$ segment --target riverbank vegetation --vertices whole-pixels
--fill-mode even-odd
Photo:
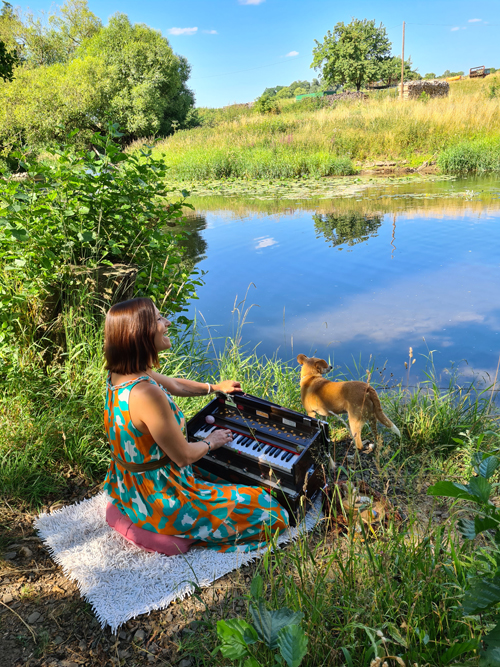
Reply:
[[[245,178],[284,178],[310,175],[321,176],[352,173],[377,161],[395,162],[395,166],[406,169],[436,162],[442,172],[452,174],[480,174],[500,172],[500,106],[497,91],[500,77],[496,74],[481,80],[465,80],[451,83],[449,97],[399,102],[392,91],[372,92],[367,100],[344,100],[336,102],[329,99],[280,100],[276,102],[279,113],[260,114],[244,104],[223,109],[198,111],[201,127],[179,131],[172,136],[158,142],[155,149],[165,157],[173,179],[193,180],[236,177]],[[132,150],[143,142],[131,145]]]
[[[452,664],[457,656],[474,661],[480,647],[479,638],[492,626],[490,612],[464,618],[459,605],[470,577],[482,575],[488,560],[478,561],[472,546],[459,540],[452,506],[424,495],[429,484],[443,479],[464,483],[469,476],[472,457],[480,451],[492,453],[498,446],[498,413],[486,386],[464,388],[460,378],[452,376],[448,388],[441,389],[429,357],[428,379],[415,390],[403,382],[389,389],[370,363],[334,369],[331,379],[369,379],[378,390],[385,410],[401,429],[401,440],[386,432],[374,457],[357,458],[342,424],[330,419],[336,474],[330,471],[327,460],[321,462],[331,483],[342,480],[357,487],[363,482],[388,499],[394,510],[381,526],[359,525],[355,517],[338,513],[334,501],[314,533],[268,555],[244,574],[239,573],[182,602],[182,613],[172,629],[172,608],[135,619],[124,627],[120,651],[139,665],[164,660],[171,664],[193,656],[199,665],[213,665],[215,648],[227,641],[218,622],[239,623],[252,618],[248,609],[250,577],[259,574],[261,603],[275,611],[285,607],[303,616],[301,624],[308,642],[302,665],[369,665],[372,659],[396,657],[405,663]],[[171,313],[191,296],[197,278],[182,261],[181,203],[166,205],[164,163],[147,152],[122,153],[112,126],[108,137],[95,137],[98,154],[61,147],[46,165],[22,159],[28,170],[26,179],[5,181],[1,212],[0,254],[3,297],[0,384],[0,516],[2,553],[16,551],[18,542],[32,533],[31,521],[37,512],[80,500],[98,492],[110,458],[102,424],[105,375],[102,356],[104,313],[114,299],[123,298],[123,283],[99,280],[101,268],[132,267],[134,279],[126,294],[150,294]],[[44,549],[37,549],[42,564],[23,585],[26,565],[22,559],[0,560],[9,595],[20,603],[12,613],[2,607],[2,632],[19,639],[20,650],[35,651],[39,662],[54,654],[69,660],[75,653],[90,661],[108,662],[119,640],[107,630],[96,634],[92,612],[75,591],[73,598],[53,598],[53,578]],[[198,324],[176,321],[173,349],[162,360],[163,373],[209,381],[237,377],[247,392],[301,411],[298,369],[294,360],[266,359],[244,346],[245,303],[236,304],[234,334],[219,354]],[[274,653],[262,644],[248,648],[255,661],[264,666],[274,664]],[[206,397],[178,400],[188,419],[206,403]],[[46,619],[35,625],[24,624],[42,606]],[[74,638],[75,616],[86,640]],[[177,277],[176,297],[164,290]],[[217,664],[230,664],[230,656],[217,655]],[[159,256],[168,257],[157,274]],[[489,547],[483,549],[485,559],[494,557]],[[224,592],[220,598],[213,593],[220,584]],[[130,238],[138,238],[130,255]]]

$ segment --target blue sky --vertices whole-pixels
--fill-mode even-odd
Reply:
[[[125,12],[132,22],[144,23],[162,32],[168,39],[174,51],[185,56],[192,67],[190,86],[195,93],[197,106],[219,107],[224,105],[251,101],[260,95],[267,86],[286,85],[297,79],[311,80],[316,74],[310,67],[315,38],[321,42],[327,31],[340,21],[349,22],[352,17],[374,19],[385,24],[395,54],[401,54],[402,21],[406,22],[405,58],[409,55],[420,73],[434,72],[439,75],[447,69],[457,71],[480,65],[500,67],[500,0],[475,1],[419,0],[409,3],[391,0],[338,2],[331,0],[146,0],[141,2],[126,0],[89,0],[89,8],[105,22],[115,12]],[[28,5],[33,10],[51,10],[53,3],[36,0]]]

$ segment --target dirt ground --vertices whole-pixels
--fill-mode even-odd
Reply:
[[[68,579],[54,562],[33,529],[33,522],[38,514],[15,509],[5,502],[0,507],[0,667],[60,667],[124,665],[132,667],[146,665],[194,667],[204,653],[207,660],[215,644],[213,635],[207,640],[216,619],[245,614],[247,604],[243,597],[251,580],[252,568],[243,568],[215,582],[212,586],[181,602],[173,603],[166,609],[133,619],[120,628],[115,636],[108,627],[103,630],[94,615],[90,605],[81,598],[77,585]],[[77,478],[67,489],[68,502],[77,502],[98,492],[100,488],[87,489]],[[48,504],[43,511],[52,509]]]

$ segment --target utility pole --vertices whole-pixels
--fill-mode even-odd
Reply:
[[[405,99],[404,98],[404,55],[405,33],[405,21],[403,21],[402,36],[402,55],[401,57],[402,61],[401,72],[401,100]]]

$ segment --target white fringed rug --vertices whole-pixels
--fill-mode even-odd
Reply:
[[[141,614],[167,607],[173,600],[181,599],[192,594],[195,582],[199,587],[208,587],[217,579],[242,566],[248,564],[265,553],[266,549],[245,553],[221,553],[208,549],[194,548],[186,554],[167,557],[157,553],[146,552],[127,541],[107,525],[105,514],[109,497],[102,492],[93,498],[65,507],[50,514],[41,514],[35,521],[35,528],[57,564],[61,566],[66,576],[76,582],[83,597],[91,604],[102,627],[109,625],[113,631],[128,620]],[[321,517],[319,502],[306,516],[304,521],[295,528],[290,528],[278,538],[277,543],[282,544],[292,541],[303,531],[310,531]]]

